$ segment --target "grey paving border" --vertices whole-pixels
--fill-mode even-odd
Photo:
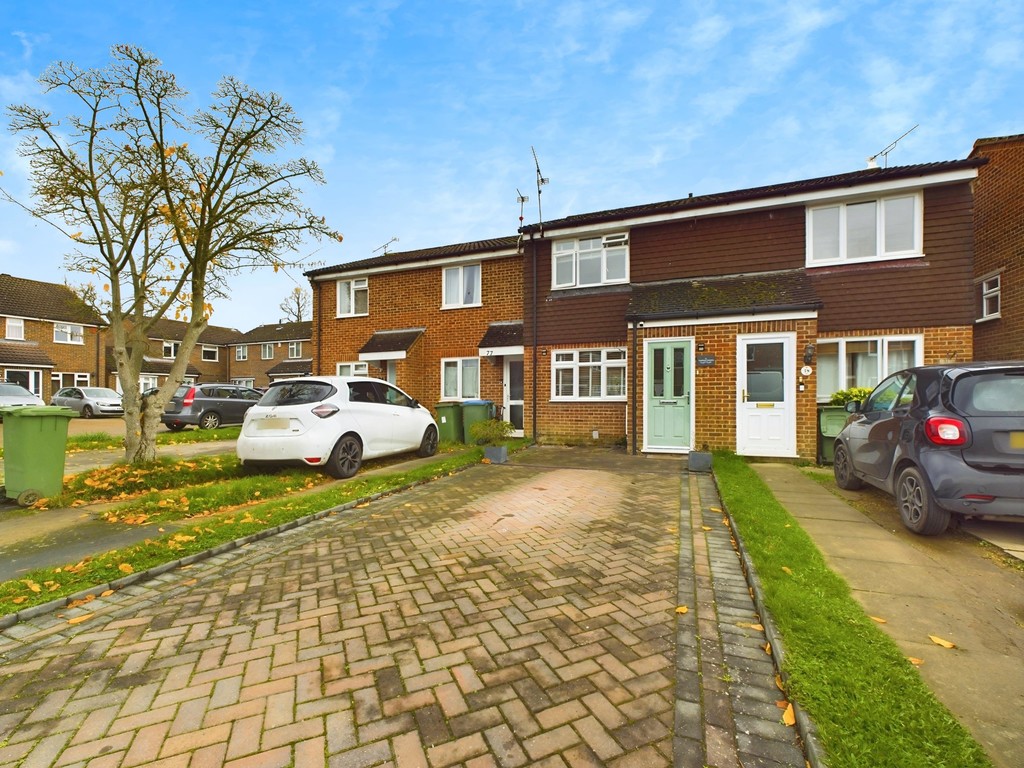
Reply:
[[[764,590],[736,524],[726,505],[722,501],[721,506],[725,513],[740,556],[742,570],[753,595],[755,605],[759,613],[766,637],[771,647],[771,654],[777,670],[785,681],[785,675],[783,665],[785,654],[782,638],[764,601]],[[798,731],[804,743],[806,757],[812,768],[828,768],[826,752],[821,744],[816,727],[810,717],[796,702],[792,702]],[[716,490],[718,485],[715,477]]]

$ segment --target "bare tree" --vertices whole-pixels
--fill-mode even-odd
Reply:
[[[296,285],[286,298],[279,306],[283,313],[284,319],[290,322],[302,322],[310,311],[311,301],[309,292]]]
[[[90,274],[100,281],[113,340],[113,354],[124,397],[127,461],[137,463],[155,459],[155,435],[163,405],[183,378],[190,355],[212,312],[211,301],[225,295],[227,279],[235,270],[291,266],[302,261],[291,257],[306,235],[341,238],[300,202],[302,182],[324,183],[317,164],[302,158],[274,162],[273,155],[301,139],[302,127],[292,108],[275,93],[261,93],[230,77],[221,79],[209,107],[186,116],[180,105],[187,94],[154,56],[132,45],[114,46],[111,63],[103,69],[81,70],[72,63],[56,62],[39,78],[47,94],[71,97],[79,110],[61,122],[42,109],[25,104],[8,107],[12,130],[23,135],[19,152],[29,160],[34,201],[26,210],[65,233],[77,245],[66,257],[68,270]],[[156,321],[169,316],[188,323],[168,379],[157,396],[141,402],[139,384],[150,331]]]

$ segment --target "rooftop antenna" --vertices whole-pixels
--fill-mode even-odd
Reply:
[[[542,175],[535,149],[531,145],[531,151],[535,160],[537,192],[538,214],[538,219],[541,237],[543,235],[543,221],[541,205],[541,187],[549,183],[549,179]]]
[[[392,243],[400,241],[398,237],[394,235],[388,242],[374,250],[373,251],[374,254],[378,251],[382,251],[382,256],[386,256],[388,253],[388,248]]]
[[[883,157],[883,167],[887,167],[888,156],[894,149],[899,142],[919,126],[919,124],[917,124],[896,139],[883,149],[874,155],[867,158],[868,168],[878,168],[877,157]]]
[[[529,200],[528,196],[523,195],[518,189],[516,189],[517,195],[517,201],[520,205],[519,224],[519,236],[517,246],[517,250],[521,250],[523,237],[521,229],[522,230],[524,219],[524,205]]]

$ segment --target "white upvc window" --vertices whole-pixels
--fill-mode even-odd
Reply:
[[[819,266],[923,256],[923,200],[920,192],[893,196],[831,204],[807,208],[807,266]]]
[[[456,308],[481,306],[481,264],[466,265],[446,268],[443,271],[443,289],[442,308]]]
[[[368,278],[355,278],[337,281],[337,302],[336,313],[337,317],[358,316],[364,316],[368,314]]]
[[[289,343],[288,348],[288,359],[298,359],[302,357],[302,341],[294,341]]]
[[[240,345],[235,348],[235,361],[246,361],[248,358],[248,345]]]
[[[338,362],[336,365],[336,375],[343,376],[368,376],[368,364],[365,362]]]
[[[180,346],[180,342],[167,340],[163,340],[163,358],[168,359],[174,359],[177,357]]]
[[[231,383],[243,386],[252,388],[255,384],[255,378],[246,378],[244,377],[240,378],[236,377],[231,379]]]
[[[555,351],[553,357],[551,398],[556,401],[589,400],[604,400],[621,401],[626,399],[626,351],[619,348],[592,349]]]
[[[89,373],[73,372],[51,372],[51,386],[53,393],[62,388],[75,386],[77,387],[90,386],[91,377]]]
[[[479,358],[473,357],[471,358],[460,358],[442,359],[441,364],[441,394],[443,400],[459,400],[479,398],[479,381],[480,375]]]
[[[834,392],[853,387],[874,388],[884,377],[903,369],[923,364],[923,335],[906,336],[854,337],[820,339],[816,348],[817,372],[817,401],[828,402]]]
[[[219,359],[219,351],[218,347],[211,345],[202,345],[201,356],[201,360],[209,362],[217,362]]]
[[[55,343],[84,345],[84,330],[82,325],[62,323],[54,323],[54,335],[53,340]]]
[[[13,340],[24,340],[24,320],[21,318],[6,317],[5,339]]]
[[[1001,317],[1001,274],[995,274],[982,279],[978,284],[980,290],[978,320],[989,320]]]
[[[628,234],[621,233],[597,237],[554,241],[552,247],[552,288],[561,289],[627,283],[629,278]]]
[[[261,346],[261,360],[271,360],[274,358],[273,343],[262,343]]]

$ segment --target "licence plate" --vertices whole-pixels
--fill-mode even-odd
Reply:
[[[289,424],[289,419],[285,418],[267,418],[256,421],[256,428],[259,430],[283,430],[288,428]]]
[[[1024,449],[1024,431],[1013,431],[1009,433],[1009,443],[1011,448],[1018,449]]]

